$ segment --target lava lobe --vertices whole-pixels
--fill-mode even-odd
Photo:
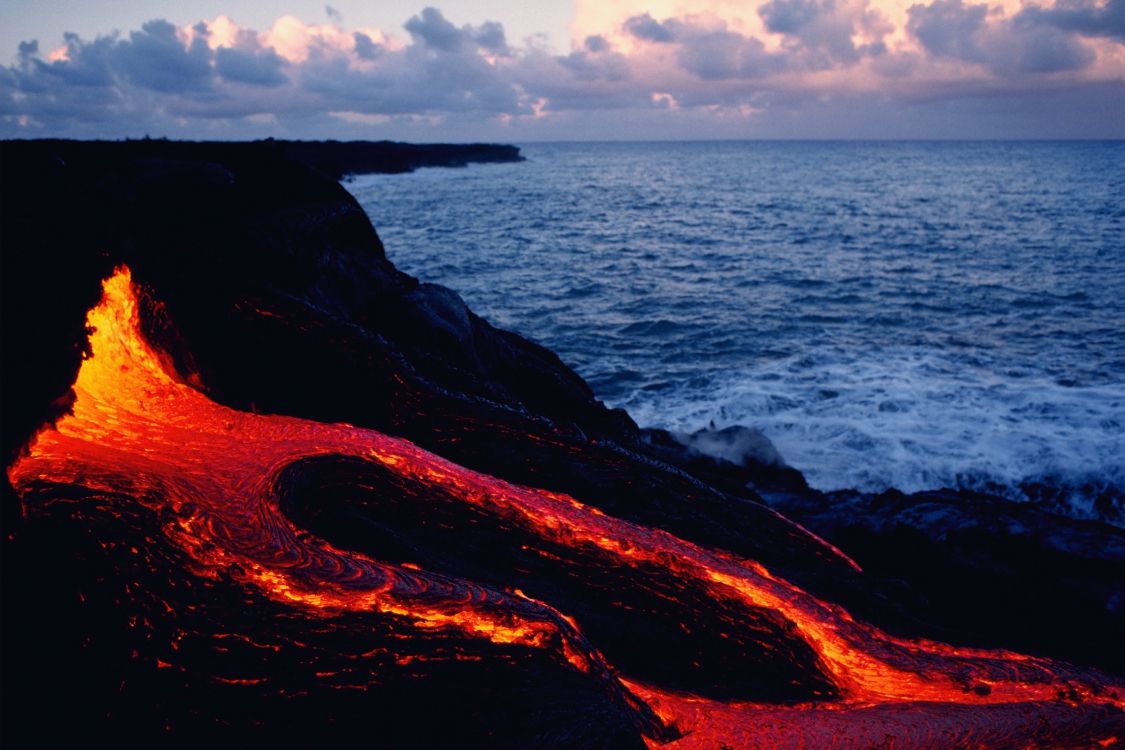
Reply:
[[[171,362],[142,335],[136,287],[123,266],[105,281],[102,301],[89,312],[91,355],[80,365],[72,413],[40,432],[7,473],[28,517],[67,529],[71,563],[86,569],[62,571],[114,639],[91,650],[100,659],[124,658],[129,666],[114,696],[104,700],[104,726],[143,736],[155,724],[174,736],[361,731],[364,719],[383,729],[375,744],[397,746],[450,739],[515,746],[864,747],[890,736],[892,746],[935,747],[1113,744],[1122,723],[1123,687],[1103,675],[1042,658],[891,636],[778,576],[758,562],[607,513],[577,497],[518,485],[457,465],[400,438],[351,425],[245,412],[217,404],[178,375]]]

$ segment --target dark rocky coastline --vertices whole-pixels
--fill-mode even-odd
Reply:
[[[450,289],[422,282],[394,269],[364,211],[336,180],[347,173],[519,159],[512,147],[286,143],[216,144],[161,142],[91,143],[3,142],[3,456],[9,464],[40,426],[64,413],[86,345],[85,313],[99,298],[101,280],[124,262],[149,300],[142,313],[147,336],[173,357],[177,373],[216,401],[242,410],[356,424],[402,437],[455,462],[509,481],[580,496],[610,515],[657,527],[700,545],[739,553],[894,633],[962,644],[1018,649],[1125,674],[1119,636],[1125,629],[1125,533],[1109,525],[1064,519],[994,497],[946,492],[878,496],[810,491],[799,473],[758,452],[721,457],[665,432],[640,429],[625,412],[604,407],[584,381],[548,350],[475,316]],[[69,701],[93,701],[90,717],[112,703],[89,670],[117,669],[104,654],[93,662],[82,638],[102,627],[116,646],[127,643],[110,602],[76,626],[74,603],[59,593],[74,585],[67,563],[46,563],[42,544],[75,537],[63,518],[27,519],[4,478],[4,702],[25,724],[48,720],[53,690]],[[348,540],[352,498],[344,493],[307,522],[326,538]],[[299,498],[302,483],[324,484],[314,463],[292,473],[292,514],[313,513]],[[795,686],[781,700],[807,700],[806,688],[777,664],[763,660],[750,665]],[[713,664],[684,683],[705,691],[723,683],[723,664]],[[865,569],[862,574],[776,510],[848,553]],[[614,646],[621,661],[643,661],[626,638]],[[563,685],[573,708],[581,711],[583,687]],[[657,617],[651,639],[667,638]]]
[[[292,141],[273,139],[248,142],[196,142],[146,138],[120,141],[84,141],[62,140],[12,141],[5,145],[6,158],[17,160],[25,156],[49,154],[63,162],[75,161],[104,173],[130,162],[155,161],[203,162],[220,163],[232,159],[282,160],[298,162],[336,180],[352,175],[372,173],[398,174],[428,167],[464,167],[470,164],[516,162],[523,160],[518,147],[504,144],[420,144],[385,141]]]

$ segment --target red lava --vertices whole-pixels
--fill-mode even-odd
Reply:
[[[452,628],[498,643],[557,650],[578,671],[605,671],[683,734],[674,747],[878,747],[1115,746],[1125,700],[1123,686],[1099,674],[1043,658],[893,637],[770,573],[759,563],[699,547],[663,532],[610,517],[572,497],[514,485],[455,465],[406,441],[358,427],[237,411],[220,405],[180,380],[141,334],[129,269],[121,268],[104,283],[104,298],[88,315],[93,354],[80,366],[73,412],[36,436],[27,454],[8,468],[9,478],[28,504],[33,482],[59,482],[128,494],[144,504],[165,506],[175,511],[161,529],[169,542],[188,553],[203,576],[225,573],[314,618],[347,610],[391,613],[408,618],[418,630]],[[838,688],[840,701],[800,706],[724,703],[645,686],[617,674],[581,634],[581,625],[543,602],[406,565],[392,564],[336,547],[296,528],[279,510],[270,487],[280,471],[297,459],[326,455],[351,456],[374,462],[413,481],[433,486],[555,542],[596,546],[624,566],[656,563],[682,580],[704,585],[716,601],[730,598],[780,614],[817,655],[820,668]]]

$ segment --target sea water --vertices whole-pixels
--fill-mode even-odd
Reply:
[[[1120,522],[1125,472],[1125,143],[694,142],[521,144],[527,162],[355,177],[347,186],[365,207],[399,269],[455,289],[477,314],[548,346],[589,381],[600,399],[627,410],[641,424],[688,432],[710,424],[755,426],[816,489],[903,490],[966,488],[1055,503],[1071,514]]]

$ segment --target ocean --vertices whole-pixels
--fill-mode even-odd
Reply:
[[[402,271],[456,289],[475,313],[548,346],[585,378],[606,404],[625,408],[640,425],[683,431],[740,424],[759,429],[815,489],[873,491],[954,488],[992,492],[1074,515],[1122,524],[1125,481],[1125,143],[1065,142],[687,142],[683,143],[521,143],[526,162],[354,177],[346,183],[375,223],[390,258]]]

